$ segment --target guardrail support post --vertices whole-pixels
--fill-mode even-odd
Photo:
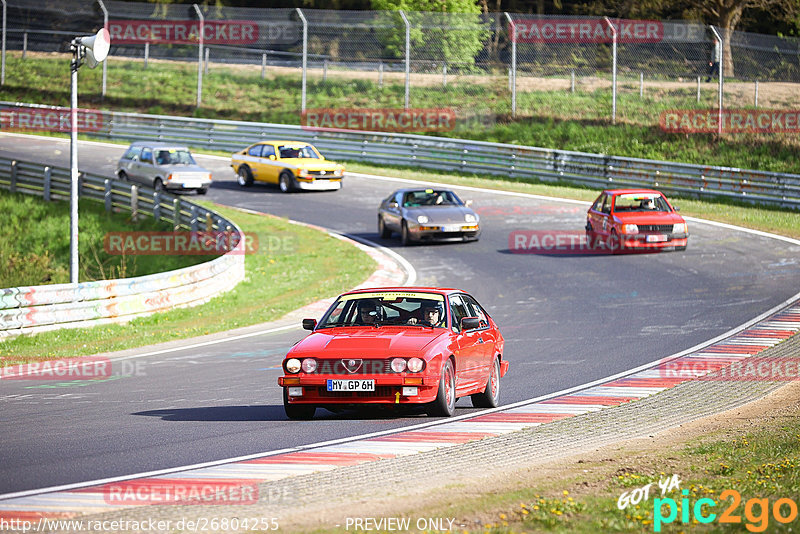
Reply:
[[[191,212],[190,225],[190,231],[194,233],[195,232],[197,232],[198,224],[198,219],[197,210],[196,206],[192,205],[190,212]]]
[[[157,190],[153,195],[153,216],[155,221],[159,223],[161,216],[161,208],[160,203],[161,201],[160,194]]]
[[[137,221],[138,215],[138,187],[135,185],[131,185],[130,193],[131,219],[133,222]]]
[[[111,212],[112,208],[112,182],[108,179],[104,179],[104,203],[106,212]]]
[[[205,212],[205,217],[206,231],[210,233],[213,231],[213,221],[212,216],[210,212]]]
[[[43,179],[43,197],[45,201],[49,202],[51,199],[51,177],[52,171],[51,167],[47,166],[44,168]]]
[[[11,171],[9,191],[12,193],[16,192],[17,177],[18,169],[18,165],[16,160],[11,162]]]
[[[180,217],[181,213],[181,202],[180,198],[174,198],[173,201],[173,227],[175,231],[179,230],[181,223]]]

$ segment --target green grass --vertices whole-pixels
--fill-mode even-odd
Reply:
[[[255,235],[259,244],[257,252],[246,256],[246,279],[230,291],[201,306],[181,309],[137,319],[123,325],[100,326],[88,329],[70,329],[19,337],[0,343],[0,352],[4,357],[4,365],[94,354],[207,334],[274,320],[290,311],[321,298],[333,296],[362,282],[375,268],[375,263],[368,255],[351,245],[319,231],[290,223],[284,219],[245,213],[206,202],[200,202],[237,223],[246,234]]]
[[[0,242],[0,288],[34,285],[69,283],[70,247],[70,211],[68,202],[46,202],[40,197],[0,190],[0,213],[4,214],[6,227],[17,231],[1,233]],[[131,256],[113,255],[105,252],[103,237],[110,232],[151,231],[171,231],[171,225],[164,223],[157,224],[152,218],[142,217],[137,222],[132,221],[129,214],[105,212],[103,204],[90,200],[80,200],[79,205],[79,281],[86,281],[139,276],[172,270],[208,261],[214,256],[193,256],[141,255]]]
[[[441,134],[456,137],[626,156],[782,172],[800,173],[800,163],[796,157],[800,142],[795,134],[734,134],[718,139],[712,134],[667,134],[658,127],[660,112],[672,109],[715,107],[713,88],[706,87],[698,104],[691,82],[685,89],[649,88],[644,98],[622,84],[618,97],[618,124],[611,125],[609,89],[586,91],[542,90],[518,91],[518,115],[513,120],[510,114],[510,94],[501,77],[480,84],[474,79],[454,79],[445,89],[439,85],[411,86],[411,106],[417,108],[452,107],[460,118],[454,131]],[[213,65],[204,79],[203,105],[196,109],[197,66],[173,62],[153,62],[144,70],[142,62],[111,57],[108,64],[108,89],[104,100],[99,93],[101,70],[80,70],[80,106],[135,112],[292,124],[300,124],[300,74],[279,74],[272,71],[265,80],[260,78],[260,67]],[[327,82],[312,74],[308,77],[307,108],[402,108],[404,101],[403,83],[391,78],[380,88],[376,77],[362,78],[347,72],[329,76]],[[22,59],[12,52],[8,57],[3,99],[65,106],[69,106],[69,71],[66,56]],[[727,106],[750,107],[749,94],[731,93]],[[773,99],[772,106],[788,108],[796,107],[796,101]],[[763,84],[762,93],[766,93],[768,84]]]

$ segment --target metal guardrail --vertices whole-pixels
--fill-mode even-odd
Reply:
[[[126,141],[158,139],[184,143],[190,146],[233,152],[255,141],[275,138],[304,140],[313,143],[330,158],[467,173],[490,174],[498,177],[569,183],[599,188],[622,187],[653,187],[668,193],[705,198],[723,197],[742,201],[798,209],[800,205],[800,175],[716,166],[707,166],[476,141],[417,135],[343,130],[317,130],[299,126],[96,111],[97,120],[92,129],[83,133],[101,138]],[[34,122],[24,114],[63,113],[63,108],[0,101],[0,115],[4,129]]]
[[[159,311],[200,304],[236,286],[244,277],[244,256],[241,250],[234,250],[211,261],[177,270],[140,277],[69,284],[60,284],[0,289],[0,339],[23,333],[35,333],[55,329],[91,326],[113,322],[121,322]],[[133,217],[146,216],[170,223],[175,230],[184,229],[194,232],[229,232],[241,241],[243,234],[235,223],[208,209],[168,193],[159,193],[148,188],[95,175],[80,173],[80,196],[103,202],[107,211],[116,210],[130,211]],[[71,183],[69,169],[29,162],[0,158],[0,187],[12,191],[41,196],[46,200],[69,200]]]

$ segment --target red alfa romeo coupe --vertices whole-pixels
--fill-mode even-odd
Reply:
[[[686,250],[688,238],[688,228],[684,219],[659,191],[644,189],[617,189],[602,191],[587,213],[586,233],[589,245],[596,249],[605,248],[611,253],[641,250]]]
[[[471,295],[456,289],[416,287],[396,287],[356,290],[340,295],[320,320],[303,319],[303,327],[313,332],[289,350],[282,364],[284,375],[277,380],[282,389],[286,415],[292,419],[311,419],[318,407],[338,408],[364,404],[421,404],[430,416],[452,416],[458,397],[470,396],[474,407],[498,406],[500,379],[507,372],[508,362],[503,358],[504,340],[493,319]]]

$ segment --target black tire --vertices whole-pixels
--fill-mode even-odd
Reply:
[[[308,404],[289,404],[288,399],[287,391],[284,387],[283,396],[283,400],[285,412],[288,418],[294,420],[309,420],[313,418],[316,410],[316,406]]]
[[[679,246],[675,247],[675,251],[685,251],[687,247],[686,245],[682,246]]]
[[[160,193],[165,191],[165,188],[163,182],[160,178],[156,178],[153,183],[153,187],[155,191]]]
[[[475,408],[493,408],[499,406],[500,380],[500,362],[499,358],[495,358],[494,364],[490,370],[490,374],[484,391],[470,396],[472,404]]]
[[[447,359],[442,367],[436,400],[428,404],[426,410],[428,415],[436,417],[451,417],[455,411],[456,396],[455,383],[455,376],[452,361]]]
[[[406,246],[413,244],[409,233],[407,223],[403,219],[401,227],[401,245]]]
[[[248,166],[240,166],[237,175],[238,176],[237,180],[240,186],[244,187],[248,187],[252,185],[254,180],[251,172]]]
[[[380,237],[386,239],[391,237],[392,232],[385,224],[382,216],[378,216],[378,230]]]
[[[129,178],[126,172],[121,170],[118,174],[118,178],[123,181],[129,181]]]
[[[197,190],[197,194],[200,195],[206,195],[208,190],[208,188],[200,188],[198,189]]]
[[[280,190],[284,193],[290,193],[294,191],[294,185],[292,176],[287,172],[284,171],[280,174],[279,179],[279,186]]]

